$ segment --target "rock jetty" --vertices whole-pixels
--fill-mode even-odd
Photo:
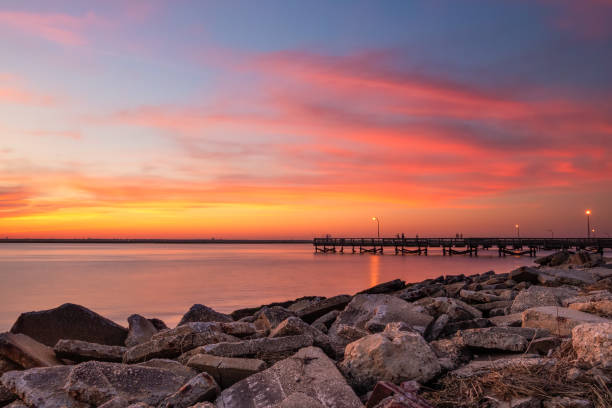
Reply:
[[[540,266],[519,268],[507,273],[488,272],[469,276],[445,276],[409,284],[397,279],[351,295],[343,294],[329,298],[313,296],[222,314],[203,304],[192,305],[175,328],[167,328],[163,321],[134,314],[127,319],[127,329],[80,305],[66,304],[50,310],[21,314],[9,332],[0,334],[0,407],[21,408],[264,408],[401,408],[466,407],[515,408],[612,408],[612,261],[583,251],[576,254],[561,252],[536,260]]]

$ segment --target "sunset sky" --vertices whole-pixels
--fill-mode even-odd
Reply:
[[[329,233],[338,236],[371,236],[377,232],[373,216],[381,217],[381,235],[436,236],[511,236],[517,223],[525,236],[586,236],[586,208],[598,237],[612,232],[612,0],[399,1],[132,1],[2,0],[0,10],[0,237],[311,238]]]

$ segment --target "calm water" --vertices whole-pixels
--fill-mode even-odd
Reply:
[[[263,245],[240,245],[218,244],[199,245],[101,244],[0,244],[0,331],[7,331],[21,312],[52,308],[66,302],[81,304],[127,327],[125,319],[132,313],[161,318],[170,326],[176,325],[185,311],[194,303],[202,303],[222,312],[310,295],[332,296],[343,293],[351,294],[376,284],[397,278],[412,282],[442,275],[482,273],[492,269],[499,273],[533,262],[529,257],[497,257],[496,251],[484,252],[477,259],[464,256],[444,257],[432,250],[428,256],[313,254],[312,246],[303,244]]]

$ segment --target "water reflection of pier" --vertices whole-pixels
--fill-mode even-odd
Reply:
[[[335,238],[313,238],[313,245],[316,253],[358,253],[385,254],[385,248],[395,254],[405,254],[428,255],[428,248],[442,248],[443,255],[461,255],[478,256],[478,250],[496,248],[499,256],[514,255],[523,255],[536,256],[536,252],[540,250],[585,250],[601,254],[606,249],[612,249],[612,238],[606,238]]]

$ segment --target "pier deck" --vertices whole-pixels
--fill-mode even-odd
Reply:
[[[540,250],[561,250],[580,249],[600,253],[607,249],[612,249],[612,238],[492,238],[486,237],[476,238],[329,238],[313,238],[313,245],[316,253],[363,253],[384,254],[386,248],[395,254],[407,254],[428,255],[428,248],[442,248],[443,255],[456,255],[463,254],[473,256],[478,256],[478,250],[487,250],[491,248],[496,248],[499,256],[514,255],[523,255],[536,256],[536,252]]]

